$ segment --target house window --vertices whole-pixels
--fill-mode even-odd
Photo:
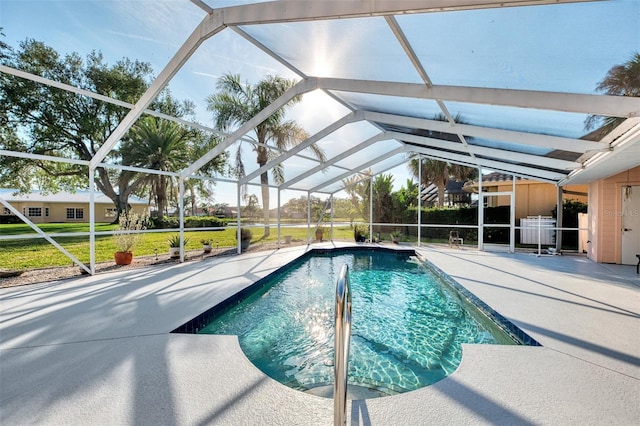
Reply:
[[[105,217],[116,217],[117,213],[117,209],[115,208],[105,208]]]
[[[3,215],[11,215],[13,214],[9,208],[5,207],[4,207],[3,211]]]
[[[45,207],[44,210],[45,208],[45,217],[49,217],[49,207]]]
[[[69,219],[83,219],[83,209],[81,208],[67,208],[66,211],[66,218]]]
[[[40,207],[29,207],[28,210],[28,216],[31,217],[41,217],[42,215],[42,208]]]

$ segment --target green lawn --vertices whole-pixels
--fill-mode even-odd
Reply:
[[[72,266],[72,261],[44,238],[15,239],[13,240],[0,240],[0,269],[11,270],[21,270],[59,266]],[[211,238],[214,247],[236,247],[236,227],[229,227],[219,231],[208,231],[192,230],[184,232],[187,239],[186,250],[198,250],[202,248],[201,240]],[[177,232],[145,233],[133,251],[136,256],[154,255],[156,251],[160,255],[168,254],[168,239]],[[84,263],[89,263],[89,236],[83,237],[56,237],[53,239]],[[115,250],[113,235],[96,236],[96,262],[112,261]],[[89,224],[75,224],[59,223],[57,224],[42,224],[38,226],[47,233],[88,232]],[[35,231],[23,224],[12,224],[8,225],[0,225],[0,235],[35,235]],[[263,227],[249,227],[253,232],[252,244],[277,242],[277,227],[272,226],[270,236],[263,238]],[[282,236],[291,235],[294,240],[307,241],[307,227],[283,227],[281,231]],[[353,241],[353,231],[350,226],[334,227],[334,240]],[[96,225],[96,231],[112,231],[115,225],[101,223]],[[404,236],[400,241],[407,242],[415,242],[415,238]],[[329,238],[329,226],[325,224],[325,241]],[[381,236],[383,240],[390,241],[389,235],[383,232]],[[430,243],[448,243],[446,240],[429,240]],[[465,240],[465,245],[475,243]]]
[[[43,238],[0,240],[0,269],[20,270],[58,266],[70,266],[73,262],[55,247]],[[236,227],[230,227],[219,231],[185,231],[185,237],[189,239],[185,250],[198,250],[202,248],[201,239],[209,238],[213,240],[213,247],[236,247]],[[156,251],[162,255],[168,253],[168,238],[177,232],[163,232],[159,233],[146,233],[134,250],[135,256],[153,255]],[[89,236],[83,237],[56,237],[53,239],[84,263],[89,263]],[[112,261],[115,248],[113,236],[96,236],[96,262]],[[88,232],[89,228],[88,224],[40,224],[40,228],[48,233],[79,232]],[[26,225],[20,224],[0,225],[0,235],[36,234]],[[267,238],[263,238],[263,227],[250,228],[253,234],[252,243],[256,244],[277,241],[277,227],[271,226],[271,235]],[[307,240],[307,227],[303,228],[282,228],[282,236],[291,234],[294,240]],[[351,227],[334,227],[334,239],[351,240],[353,235]],[[96,231],[112,231],[115,225],[107,224],[96,224]],[[328,240],[328,230],[324,238]]]

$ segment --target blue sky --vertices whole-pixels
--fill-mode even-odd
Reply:
[[[634,51],[640,50],[640,0],[618,0],[613,2],[573,5],[431,14],[427,17],[403,16],[398,19],[435,84],[469,85],[592,93],[597,83],[611,66],[626,61]],[[149,62],[157,75],[204,16],[204,12],[189,1],[113,0],[0,0],[0,23],[7,43],[13,46],[28,37],[43,41],[62,53],[77,52],[84,56],[92,50],[100,50],[109,64],[125,56]],[[401,75],[411,82],[420,81],[381,18],[374,26],[364,26],[362,20],[308,23],[248,28],[248,31],[269,41],[288,57],[299,58],[295,65],[312,75],[380,79],[393,75]],[[244,80],[254,83],[266,74],[278,74],[291,78],[295,75],[232,31],[227,29],[204,43],[170,83],[174,96],[195,102],[198,122],[211,125],[211,115],[206,110],[205,97],[214,91],[217,77],[227,72],[239,73]],[[581,134],[583,117],[537,115],[529,111],[524,118],[522,110],[451,104],[454,110],[459,109],[469,122],[493,120],[498,127],[505,127],[520,122],[576,137]],[[291,112],[291,117],[304,125],[311,135],[347,112],[319,94],[305,95],[305,101]],[[220,184],[216,200],[235,204],[235,190]],[[406,168],[394,169],[396,185],[404,183],[407,177]],[[323,104],[326,115],[320,117],[311,106]],[[214,5],[235,4],[239,2],[210,0]],[[283,198],[298,197],[303,193],[289,191]],[[328,148],[341,143],[336,139],[326,144]],[[361,49],[373,43],[377,49]]]

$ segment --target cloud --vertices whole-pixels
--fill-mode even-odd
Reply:
[[[180,47],[180,43],[169,42],[155,38],[138,35],[110,30],[108,30],[105,32],[112,34],[128,38],[140,40],[147,41],[159,44],[176,48]]]
[[[222,76],[218,75],[205,73],[203,72],[193,71],[192,73],[196,75],[199,75],[212,78],[214,79],[218,79]]]

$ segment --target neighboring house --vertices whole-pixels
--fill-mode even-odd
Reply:
[[[557,204],[557,187],[553,184],[516,177],[515,195],[515,216],[517,220],[531,216],[551,216]],[[512,192],[513,175],[495,172],[483,176],[482,180],[483,192]],[[563,188],[563,200],[571,200],[578,201],[588,204],[588,185],[569,185]],[[500,196],[486,197],[485,205],[489,207],[506,206],[510,205],[510,199],[508,195]],[[478,180],[465,184],[465,190],[478,193]]]
[[[81,191],[73,193],[61,191],[62,192],[44,194],[38,191],[27,194],[17,194],[15,189],[0,189],[0,198],[7,202],[34,223],[89,222],[89,191]],[[95,222],[112,222],[116,216],[115,204],[110,199],[100,192],[94,192],[95,206]],[[133,212],[140,213],[148,213],[148,201],[135,197],[128,197]],[[5,205],[0,205],[0,224],[16,219],[14,214]]]
[[[589,210],[588,214],[589,228],[589,243],[587,249],[588,257],[597,262],[623,264],[637,264],[636,254],[640,254],[640,166],[633,168],[604,179],[594,181],[589,184]]]
[[[468,206],[472,202],[470,193],[464,190],[464,182],[453,179],[449,179],[445,187],[444,198],[442,205],[451,207],[456,206]],[[425,187],[423,184],[421,195],[424,206],[431,207],[436,205],[438,198],[438,187],[432,183]]]

